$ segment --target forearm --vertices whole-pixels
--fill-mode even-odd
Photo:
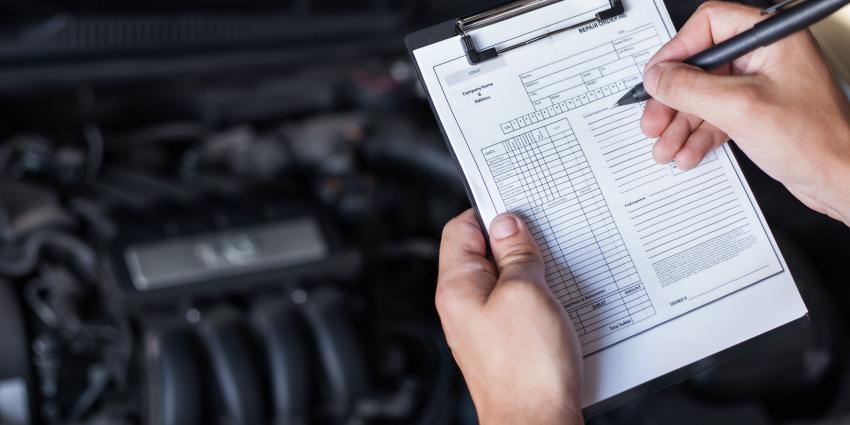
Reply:
[[[850,157],[844,158],[834,158],[834,162],[831,167],[830,180],[827,187],[834,189],[835,193],[832,196],[834,200],[830,205],[838,219],[850,228]],[[847,125],[848,129],[842,140],[850,146],[850,124]]]
[[[817,187],[813,187],[808,191],[811,198],[817,200],[821,206],[822,212],[842,222],[850,228],[850,148],[850,117],[841,126],[833,127],[834,133],[828,135],[836,145],[844,145],[840,148],[832,150],[832,154],[821,158],[818,172],[822,175],[818,180]],[[806,198],[800,198],[805,202]]]

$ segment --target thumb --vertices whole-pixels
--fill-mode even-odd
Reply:
[[[524,280],[545,283],[544,263],[539,248],[526,226],[520,218],[511,214],[504,214],[495,218],[490,228],[490,236],[491,246],[495,262],[498,269],[500,281]]]
[[[692,66],[676,62],[661,62],[650,67],[645,73],[645,88],[650,95],[663,104],[673,109],[700,117],[729,133],[740,120],[741,112],[751,109],[757,87],[752,76],[736,76],[712,74]]]

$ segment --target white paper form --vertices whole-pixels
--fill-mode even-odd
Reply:
[[[697,168],[683,173],[672,164],[657,165],[650,154],[654,140],[646,139],[639,127],[642,105],[611,109],[611,104],[641,80],[645,63],[675,32],[661,0],[626,0],[626,14],[551,37],[475,66],[469,66],[457,36],[414,51],[425,85],[466,178],[483,221],[489,224],[499,213],[510,211],[524,217],[544,253],[548,284],[568,313],[578,332],[586,358],[586,406],[805,315],[806,311],[782,258],[728,147],[713,151]],[[609,7],[608,0],[560,2],[473,33],[477,46],[510,44],[583,19]],[[735,332],[706,336],[679,355],[657,346],[659,340],[681,340],[684,329],[720,330],[724,326],[738,326]],[[778,313],[728,311],[741,300],[728,301],[734,297],[760,296],[775,304],[759,304]],[[606,362],[651,360],[662,364],[629,373],[605,371]],[[739,291],[758,282],[772,285],[766,293],[761,290]]]

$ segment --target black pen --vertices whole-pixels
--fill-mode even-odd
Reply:
[[[801,2],[794,0],[787,0],[772,8],[766,9],[764,12],[782,10],[773,16],[757,24],[751,29],[735,36],[687,59],[684,63],[701,68],[706,71],[711,71],[761,47],[766,46],[808,27],[826,18],[846,5],[850,4],[850,0],[808,0]],[[623,106],[646,101],[652,97],[645,90],[643,83],[639,83],[617,102],[615,106]],[[801,3],[789,9],[782,8],[793,3]]]

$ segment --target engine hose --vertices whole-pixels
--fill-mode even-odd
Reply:
[[[92,280],[96,277],[97,263],[97,256],[90,247],[78,239],[66,233],[53,230],[45,230],[37,232],[26,238],[18,252],[13,258],[5,257],[0,257],[0,275],[15,278],[20,278],[32,273],[39,261],[44,248],[47,247],[57,249],[69,255],[72,261],[85,278]]]

